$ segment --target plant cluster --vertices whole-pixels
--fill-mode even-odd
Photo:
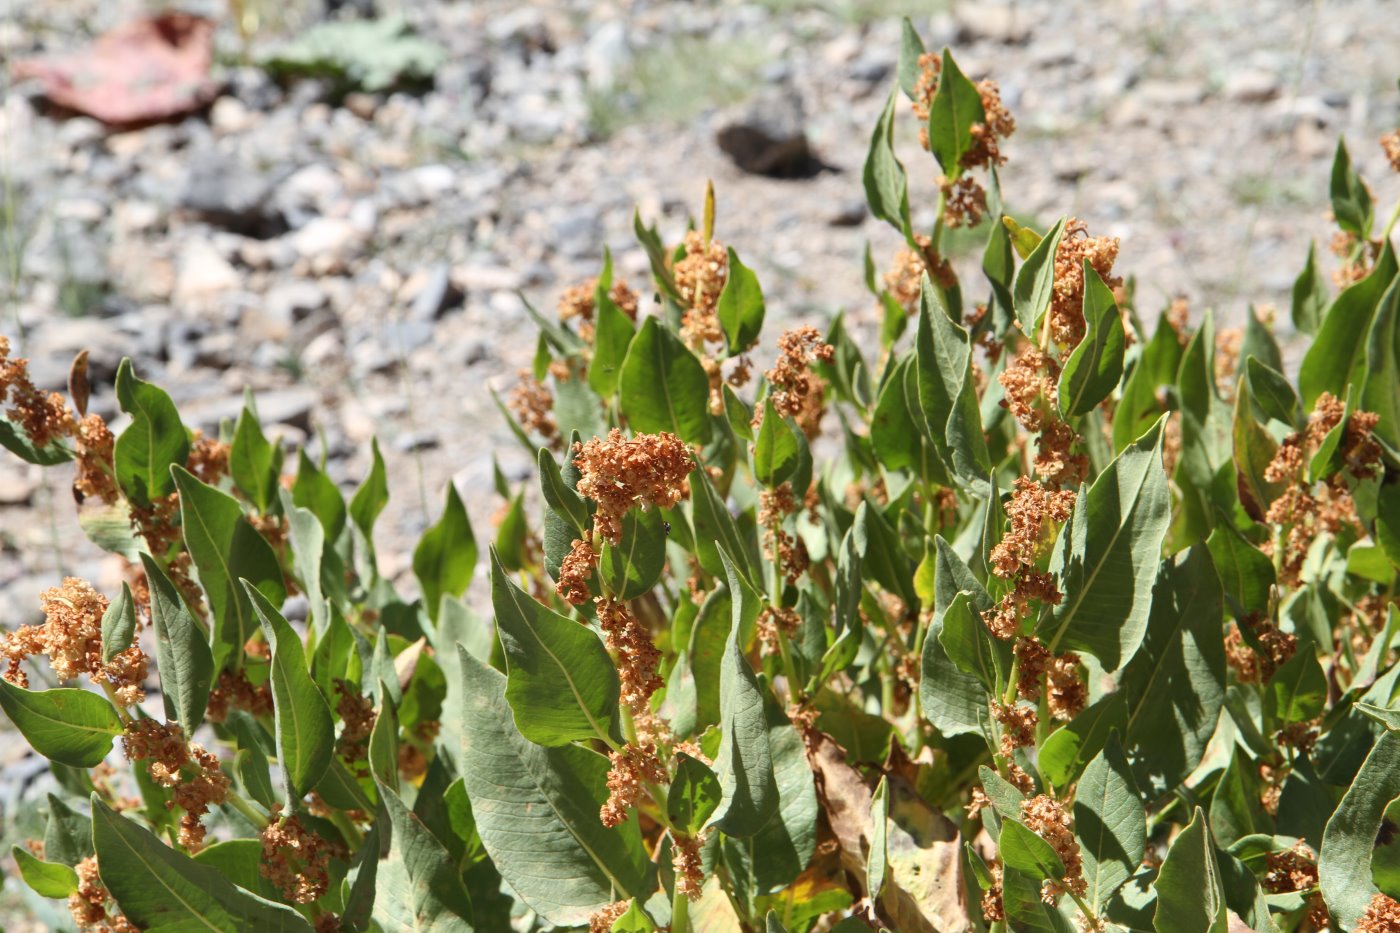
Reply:
[[[6,634],[0,706],[57,778],[43,839],[13,850],[21,877],[41,896],[67,899],[79,930],[797,931],[920,930],[1392,931],[1400,929],[1400,718],[1396,576],[1400,561],[1400,285],[1389,226],[1377,231],[1371,195],[1340,146],[1330,184],[1341,263],[1335,295],[1311,253],[1293,291],[1292,323],[1312,340],[1290,381],[1266,311],[1232,331],[1174,301],[1149,328],[1119,267],[1119,243],[1068,217],[1041,233],[1003,218],[997,171],[1016,126],[990,80],[976,84],[906,27],[898,80],[873,134],[864,180],[871,209],[905,239],[888,275],[865,271],[882,320],[876,356],[863,353],[842,319],[781,334],[768,369],[759,349],[766,304],[756,275],[717,235],[712,191],[699,226],[673,248],[637,219],[652,281],[628,285],[611,268],[565,295],[556,318],[540,314],[535,362],[499,408],[539,468],[538,489],[513,489],[497,470],[498,516],[487,564],[493,623],[465,603],[480,546],[455,488],[412,555],[421,598],[407,599],[379,572],[372,530],[388,496],[381,457],[349,500],[304,451],[288,476],[282,446],[265,438],[253,399],[216,439],[187,430],[167,393],[120,366],[114,392],[128,423],[117,435],[88,410],[85,360],[75,363],[68,397],[40,393],[0,342],[0,444],[32,464],[76,463],[74,489],[88,534],[126,560],[128,582],[110,595],[72,577],[42,595],[45,622]],[[937,225],[916,232],[893,126],[909,110],[939,168]],[[947,228],[985,231],[980,283],[963,280],[942,252]],[[1400,134],[1382,143],[1400,171]]]

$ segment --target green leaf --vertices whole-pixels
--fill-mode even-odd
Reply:
[[[1059,879],[1065,875],[1065,866],[1050,844],[1018,821],[1013,819],[1003,819],[998,844],[1003,863],[1007,867],[1023,873],[1039,881]]]
[[[888,779],[883,775],[871,800],[871,818],[872,830],[870,840],[870,848],[866,866],[866,887],[867,895],[873,902],[878,902],[885,884],[888,862],[888,844],[889,796]]]
[[[1142,650],[1123,672],[1119,687],[1129,705],[1125,740],[1138,786],[1152,798],[1176,786],[1199,762],[1216,727],[1225,694],[1225,663],[1223,643],[1223,596],[1207,550],[1197,545],[1163,564],[1154,590],[1152,610]]]
[[[990,726],[987,689],[976,674],[964,672],[949,657],[941,641],[948,611],[956,597],[963,591],[970,593],[971,608],[977,616],[991,607],[991,599],[971,570],[941,536],[935,536],[934,591],[934,612],[924,637],[920,686],[920,701],[925,717],[946,736],[968,733],[979,733]],[[959,618],[955,624],[967,625],[967,618]],[[965,641],[967,636],[955,636]]]
[[[387,503],[389,498],[386,470],[377,439],[373,438],[371,444],[372,463],[370,471],[352,497],[348,510],[350,518],[363,534],[367,542],[372,542],[372,531],[378,517]]]
[[[1291,659],[1277,669],[1269,680],[1268,689],[1274,714],[1284,724],[1303,722],[1320,716],[1326,704],[1328,686],[1326,677],[1312,647],[1303,643]]]
[[[667,532],[659,509],[650,508],[645,510],[635,509],[629,511],[622,519],[622,536],[619,545],[604,542],[598,565],[601,576],[614,598],[624,600],[641,598],[651,591],[660,579],[666,563]]]
[[[427,530],[415,548],[412,561],[414,572],[422,588],[424,604],[431,619],[436,620],[443,595],[462,597],[473,578],[478,555],[477,543],[468,516],[453,482],[448,482],[444,511],[438,523]]]
[[[1187,930],[1205,933],[1224,933],[1227,927],[1227,911],[1218,863],[1204,814],[1198,806],[1189,824],[1174,838],[1152,887],[1158,897],[1153,922],[1157,933],[1180,933]]]
[[[1386,809],[1400,794],[1400,733],[1386,731],[1376,742],[1325,828],[1318,860],[1320,886],[1325,902],[1342,929],[1352,929],[1360,920],[1371,900],[1378,891],[1370,870],[1373,848],[1382,827]]]
[[[128,920],[141,929],[161,933],[204,931],[228,933],[256,930],[271,933],[311,933],[312,927],[292,908],[277,904],[235,886],[218,868],[198,863],[171,848],[147,830],[113,811],[94,793],[92,803],[94,843],[102,881]]]
[[[716,307],[716,313],[725,337],[728,355],[733,357],[751,348],[757,341],[763,324],[765,309],[764,299],[757,277],[752,270],[742,264],[732,246],[728,251],[728,275]]]
[[[1103,906],[1140,865],[1146,846],[1146,816],[1129,764],[1115,732],[1111,734],[1102,751],[1086,767],[1076,789],[1073,809],[1075,830],[1081,845],[1087,902],[1096,908]]]
[[[444,846],[412,811],[403,802],[392,788],[380,783],[377,787],[392,829],[389,853],[377,870],[373,918],[384,930],[422,931],[426,933],[471,933],[472,904],[460,872]]]
[[[1183,353],[1176,332],[1163,314],[1151,339],[1142,349],[1134,366],[1125,380],[1118,406],[1113,419],[1113,444],[1115,452],[1123,450],[1159,419],[1164,409],[1158,398],[1160,388],[1174,383]]]
[[[528,531],[524,510],[524,491],[508,499],[507,509],[498,526],[494,546],[504,566],[512,572],[522,571],[526,565],[526,552],[525,548]]]
[[[1320,275],[1317,267],[1315,242],[1310,242],[1307,258],[1304,267],[1292,286],[1291,299],[1291,316],[1295,328],[1302,333],[1312,336],[1316,334],[1322,322],[1329,301],[1329,297],[1324,276]]]
[[[1281,372],[1252,357],[1248,357],[1245,364],[1246,378],[1252,400],[1261,417],[1266,420],[1272,418],[1296,429],[1303,426],[1305,417],[1296,393],[1291,385]]]
[[[504,651],[508,673],[507,697],[518,729],[528,740],[544,746],[559,746],[575,741],[609,736],[618,705],[619,683],[616,668],[599,638],[591,629],[545,608],[513,583],[493,552],[492,557],[492,597],[499,637]]]
[[[908,17],[903,17],[901,29],[901,42],[898,63],[898,85],[907,97],[913,100],[916,93],[921,71],[918,59],[925,54],[925,47],[915,28]]]
[[[963,173],[962,160],[973,144],[973,126],[986,122],[986,115],[978,88],[959,69],[949,50],[945,48],[936,92],[930,104],[928,122],[928,137],[931,151],[948,178],[957,178]]]
[[[215,674],[215,667],[206,634],[181,594],[155,560],[143,552],[141,558],[150,589],[151,613],[156,644],[157,665],[167,718],[179,723],[187,736],[191,736],[203,720]]]
[[[1278,448],[1278,444],[1263,426],[1255,420],[1249,379],[1243,379],[1238,383],[1233,416],[1232,435],[1232,452],[1238,479],[1237,486],[1239,497],[1247,512],[1258,520],[1264,519],[1272,502],[1283,492],[1285,484],[1272,482],[1266,479],[1267,469]],[[1218,525],[1212,532],[1212,537],[1222,530]]]
[[[321,521],[328,541],[338,542],[346,524],[347,510],[342,494],[332,479],[302,450],[299,456],[298,471],[292,487],[292,499],[297,506],[310,510]]]
[[[1079,777],[1080,773],[1104,748],[1111,733],[1115,731],[1122,732],[1127,725],[1127,707],[1121,691],[1104,696],[1090,705],[1072,720],[1051,733],[1039,747],[1037,765],[1044,779],[1057,787],[1067,786]]]
[[[1330,196],[1334,216],[1339,227],[1343,230],[1362,240],[1369,238],[1374,208],[1372,196],[1353,166],[1344,141],[1339,139],[1331,170],[1330,183]]]
[[[873,216],[890,224],[912,244],[913,238],[908,197],[908,184],[905,169],[895,154],[893,144],[893,128],[898,90],[892,88],[883,110],[874,128],[863,170],[863,182],[868,204]]]
[[[968,592],[959,592],[942,615],[942,624],[938,639],[950,660],[964,673],[974,675],[988,692],[995,693],[1004,679],[1004,673],[1010,666],[1010,644],[995,638],[982,621],[979,614],[973,611]]]
[[[221,841],[200,850],[192,856],[195,863],[217,869],[226,879],[243,888],[271,901],[278,901],[283,897],[270,880],[262,875],[263,853],[261,841],[257,839],[240,838]]]
[[[44,853],[46,859],[75,867],[81,860],[93,854],[91,823],[90,817],[75,810],[55,795],[48,794],[48,817],[44,837]]]
[[[589,533],[591,523],[587,503],[576,491],[576,477],[570,482],[566,482],[560,468],[546,448],[539,448],[538,458],[543,496],[550,510],[566,522],[576,536],[582,537]],[[565,468],[577,473],[570,456]]]
[[[720,724],[723,736],[714,768],[722,789],[722,802],[709,821],[728,835],[743,838],[757,833],[778,812],[779,792],[775,778],[765,710],[764,688],[760,685],[739,644],[739,634],[744,626],[742,601],[735,599],[733,609],[733,621],[720,668]],[[723,556],[731,593],[738,593],[741,585],[728,554]]]
[[[21,427],[13,422],[4,411],[0,409],[0,445],[26,462],[43,466],[57,465],[74,459],[74,452],[64,443],[58,440],[51,441],[47,446],[40,448],[35,446]]]
[[[684,753],[677,753],[676,777],[672,781],[667,797],[668,814],[671,821],[684,832],[692,834],[700,830],[721,801],[722,791],[718,779],[708,766]]]
[[[1222,521],[1210,535],[1207,544],[1232,615],[1242,617],[1267,611],[1271,591],[1276,579],[1273,563],[1270,558],[1244,538],[1234,526]]]
[[[925,435],[959,481],[975,496],[984,497],[989,493],[987,477],[991,470],[990,457],[983,432],[972,370],[972,348],[966,330],[952,320],[943,308],[941,299],[925,273],[922,280],[919,325],[916,348],[918,403],[925,420]]]
[[[1339,398],[1345,397],[1349,384],[1360,384],[1368,336],[1380,301],[1396,275],[1397,263],[1393,248],[1387,242],[1369,275],[1342,291],[1331,305],[1299,367],[1298,383],[1304,408],[1311,411],[1322,392],[1328,392]]]
[[[622,367],[635,332],[634,324],[612,299],[600,282],[595,291],[595,326],[594,349],[587,376],[589,386],[603,399],[609,398],[617,391]]]
[[[728,840],[726,844],[747,848],[753,889],[759,893],[777,892],[793,883],[808,865],[816,846],[819,814],[811,767],[807,758],[804,742],[771,690],[763,690],[764,712],[774,782],[778,797],[777,809],[772,818],[748,839]]]
[[[1276,371],[1282,371],[1284,367],[1281,350],[1269,326],[1265,325],[1255,310],[1254,306],[1250,305],[1247,310],[1244,336],[1241,345],[1238,358],[1244,360],[1254,357]],[[1235,375],[1236,381],[1242,374],[1242,368],[1237,365]]]
[[[770,396],[765,399],[764,416],[759,429],[753,452],[754,477],[766,487],[775,488],[793,475],[799,465],[802,444],[797,429],[777,412]]]
[[[76,871],[71,867],[62,863],[43,861],[21,847],[15,844],[10,851],[22,878],[29,887],[42,897],[55,899],[66,898],[78,889],[78,877]]]
[[[334,724],[328,704],[310,675],[302,641],[272,603],[248,581],[242,581],[248,596],[261,621],[272,654],[270,674],[274,707],[278,756],[288,789],[288,803],[291,807],[319,783],[327,768],[334,752],[335,740]]]
[[[138,505],[145,505],[174,489],[170,469],[171,464],[185,464],[189,450],[189,436],[169,395],[163,390],[136,377],[130,359],[123,359],[116,374],[115,389],[121,410],[131,416],[131,422],[116,440],[114,450],[114,466],[117,480],[123,491]]]
[[[246,403],[238,417],[229,454],[229,470],[236,486],[261,514],[268,513],[276,498],[281,461],[278,450],[265,437],[255,411]]]
[[[1393,451],[1400,450],[1400,277],[1396,278],[1382,296],[1367,340],[1366,361],[1361,389],[1360,408],[1379,415],[1374,434]]]
[[[282,572],[276,553],[244,516],[241,507],[233,497],[202,482],[178,464],[171,469],[179,493],[182,530],[187,548],[198,571],[200,582],[208,600],[213,620],[212,654],[215,668],[222,669],[229,658],[240,654],[244,645],[255,631],[256,623],[247,597],[238,581],[246,577],[272,603],[280,606],[286,595]]]
[[[711,425],[708,403],[709,382],[701,363],[679,338],[654,317],[647,317],[632,342],[622,366],[620,381],[620,408],[633,430],[646,433],[671,432],[690,444],[704,444],[710,441]]]
[[[1013,289],[1016,319],[1023,333],[1029,340],[1035,341],[1038,336],[1037,328],[1042,314],[1048,310],[1053,290],[1055,254],[1064,231],[1065,221],[1062,217],[1041,240],[1025,260],[1016,276]]]
[[[1084,283],[1083,312],[1087,329],[1084,337],[1071,353],[1061,373],[1058,386],[1059,411],[1065,416],[1082,415],[1093,409],[1116,388],[1122,375],[1125,337],[1121,316],[1112,292],[1086,258],[1083,265]]]
[[[331,609],[325,598],[323,582],[330,582],[332,586],[343,580],[345,575],[337,554],[325,548],[325,528],[310,510],[296,505],[287,490],[279,489],[282,511],[289,527],[288,537],[294,565],[309,606],[309,613],[313,629],[320,635],[324,634],[330,625]],[[283,597],[277,596],[268,600],[275,606],[283,604]],[[338,605],[344,605],[344,600],[337,600]]]
[[[1260,800],[1261,787],[1256,772],[1257,764],[1237,745],[1212,795],[1209,811],[1209,824],[1212,834],[1220,845],[1228,847],[1248,836],[1260,834],[1269,835],[1274,831],[1273,821],[1265,811]]]
[[[706,470],[697,470],[691,474],[692,496],[692,520],[696,542],[696,556],[702,568],[711,575],[724,578],[726,571],[721,554],[721,549],[737,562],[740,573],[750,582],[759,578],[754,559],[733,517]]]
[[[101,621],[102,644],[102,659],[104,664],[110,662],[112,658],[131,647],[135,636],[136,622],[134,603],[129,585],[123,581],[121,593],[110,603]]]
[[[575,746],[544,748],[528,741],[518,732],[504,694],[505,677],[458,647],[461,676],[463,778],[482,843],[502,877],[528,906],[554,925],[570,926],[587,924],[590,913],[623,897],[645,897],[651,889],[645,883],[649,863],[635,819],[611,830],[601,826],[597,810],[607,796],[607,760],[590,750]]]
[[[924,433],[915,423],[909,397],[906,391],[907,374],[915,365],[913,359],[907,358],[893,365],[880,388],[870,423],[870,440],[880,464],[887,470],[911,470],[922,472],[925,446],[921,439]]]
[[[1123,451],[1077,500],[1070,520],[1063,529],[1049,568],[1058,575],[1064,599],[1042,622],[1040,635],[1052,654],[1070,649],[1085,650],[1100,660],[1107,671],[1117,670],[1134,656],[1146,631],[1152,600],[1152,590],[1170,517],[1170,496],[1162,462],[1162,421]]]

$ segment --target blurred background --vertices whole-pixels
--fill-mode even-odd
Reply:
[[[673,244],[700,210],[707,179],[718,191],[717,235],[757,271],[776,322],[825,324],[841,310],[870,345],[879,319],[862,273],[868,243],[877,269],[888,269],[899,240],[865,209],[860,173],[872,127],[893,84],[902,15],[911,17],[930,48],[949,45],[971,78],[994,77],[1018,124],[1001,177],[1008,210],[1040,228],[1069,213],[1123,242],[1116,271],[1136,276],[1139,308],[1149,320],[1174,296],[1237,326],[1249,305],[1275,305],[1286,334],[1290,288],[1314,240],[1330,273],[1327,178],[1339,135],[1385,211],[1400,189],[1375,140],[1400,122],[1400,19],[1383,2],[1120,0],[988,3],[959,0],[750,0],[746,2],[522,2],[518,0],[186,0],[168,5],[132,0],[6,0],[0,6],[0,326],[43,389],[61,389],[75,352],[90,349],[95,411],[115,415],[110,381],[122,356],[173,395],[187,424],[214,434],[255,391],[264,425],[323,454],[331,477],[352,487],[368,469],[370,437],[378,437],[390,470],[391,503],[379,525],[381,569],[412,587],[407,550],[439,510],[445,483],[455,480],[482,537],[501,501],[493,491],[493,463],[516,483],[532,465],[486,391],[507,395],[536,348],[524,300],[550,315],[561,292],[597,274],[607,246],[622,277],[644,284],[647,259],[631,234],[634,208]],[[81,534],[64,480],[0,456],[0,617],[7,628],[36,620],[39,592],[72,573],[110,591],[119,571]],[[5,840],[25,836],[30,783],[45,767],[0,731],[0,800]],[[902,115],[898,146],[910,174],[916,226],[932,226],[937,168]],[[65,922],[67,913],[39,916],[11,882],[0,895],[0,927],[13,933]],[[973,276],[984,236],[959,237],[955,256]]]

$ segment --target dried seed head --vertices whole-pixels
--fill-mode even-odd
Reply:
[[[1380,136],[1380,145],[1387,161],[1394,172],[1400,172],[1400,128]]]
[[[536,434],[545,439],[547,444],[553,448],[558,446],[560,439],[557,425],[553,413],[554,400],[552,392],[545,384],[535,379],[530,370],[522,369],[518,373],[518,383],[512,390],[507,401],[507,405],[525,430]]]
[[[693,901],[700,897],[704,887],[704,879],[701,849],[704,841],[703,834],[694,836],[682,836],[672,833],[672,861],[677,891]]]
[[[670,508],[689,495],[688,476],[693,467],[689,449],[679,438],[669,433],[639,434],[629,439],[614,427],[605,438],[594,437],[587,442],[574,444],[574,465],[581,471],[576,491],[599,504],[594,519],[594,528],[608,543],[617,544],[621,542],[621,518],[632,506]]]
[[[617,920],[627,912],[630,902],[626,900],[621,900],[608,905],[594,912],[589,918],[589,933],[609,933]]]
[[[650,697],[664,684],[657,671],[662,655],[654,644],[650,634],[623,601],[599,598],[594,602],[600,626],[605,634],[606,647],[616,656],[621,687],[621,699],[635,715],[648,714]]]
[[[137,928],[126,919],[112,900],[109,893],[101,881],[98,862],[95,856],[87,856],[74,867],[78,877],[78,889],[68,896],[68,905],[76,928],[84,933],[137,933]]]
[[[308,904],[318,900],[330,885],[329,864],[332,857],[344,857],[348,855],[343,846],[326,840],[311,831],[296,814],[274,818],[260,833],[262,856],[259,866],[260,874],[278,888],[287,900],[295,904]]]
[[[1120,243],[1118,238],[1087,236],[1087,224],[1072,216],[1065,224],[1063,234],[1056,250],[1053,292],[1049,314],[1051,338],[1059,347],[1070,348],[1076,346],[1084,336],[1086,326],[1083,314],[1083,300],[1085,291],[1084,266],[1086,260],[1110,289],[1121,288],[1123,279],[1112,275],[1112,268],[1118,254]]]
[[[1372,898],[1362,918],[1354,929],[1356,933],[1398,933],[1400,929],[1400,903],[1381,893],[1376,893]]]
[[[640,746],[630,744],[610,753],[611,766],[606,783],[611,794],[600,810],[600,820],[604,826],[611,828],[622,824],[642,794],[645,782],[664,783],[668,778],[665,768],[658,757],[655,745]]]
[[[581,539],[574,539],[570,552],[561,561],[555,589],[559,596],[574,605],[583,605],[591,596],[589,585],[593,571],[597,564],[598,555],[589,542]]]
[[[816,437],[820,432],[820,422],[824,409],[824,381],[811,370],[815,362],[830,363],[834,356],[834,348],[823,341],[819,331],[810,326],[800,326],[784,333],[778,338],[779,356],[773,368],[767,371],[766,376],[771,386],[771,399],[777,414],[793,418],[809,439]],[[753,426],[760,424],[763,416],[761,408],[756,414]]]
[[[1087,888],[1082,872],[1082,860],[1079,845],[1072,830],[1070,817],[1062,805],[1052,797],[1041,794],[1021,803],[1022,819],[1026,826],[1051,845],[1065,867],[1065,875],[1058,881],[1045,881],[1042,890],[1042,899],[1047,903],[1053,904],[1065,891],[1082,896]]]

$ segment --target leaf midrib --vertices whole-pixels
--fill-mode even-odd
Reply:
[[[573,695],[577,705],[599,737],[607,741],[607,732],[599,724],[592,714],[584,700],[573,677],[567,667],[544,641],[539,635],[531,621],[531,617],[521,605],[518,594],[511,588],[510,596],[513,605],[520,616],[525,628],[542,650],[560,670]]]

